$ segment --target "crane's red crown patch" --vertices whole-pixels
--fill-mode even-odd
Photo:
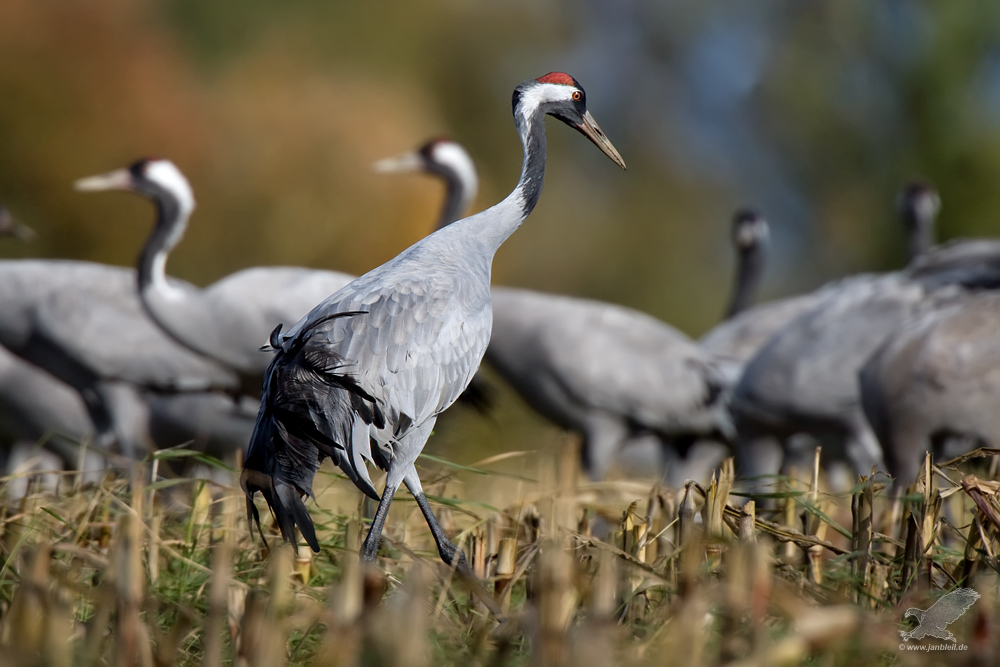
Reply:
[[[550,83],[574,86],[577,86],[575,79],[566,73],[558,72],[551,72],[537,79],[538,82],[545,83]]]

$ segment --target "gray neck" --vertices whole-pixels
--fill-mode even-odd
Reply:
[[[908,260],[911,261],[922,255],[933,246],[935,237],[934,230],[933,221],[921,220],[919,216],[911,215],[907,215],[904,221],[907,236]]]
[[[446,183],[445,201],[438,222],[437,229],[442,228],[463,217],[465,212],[471,204],[471,199],[475,190],[475,184],[467,184],[452,168],[442,168],[438,173]]]
[[[752,305],[756,299],[764,267],[766,252],[763,243],[756,243],[750,247],[740,249],[737,260],[737,268],[735,280],[730,302],[725,314],[725,319],[730,319]]]
[[[241,373],[251,374],[258,371],[248,367],[248,360],[242,356],[236,346],[225,344],[217,304],[209,303],[200,290],[171,284],[167,279],[165,269],[169,253],[180,241],[187,224],[188,212],[183,210],[175,199],[168,195],[158,194],[154,200],[157,212],[156,225],[139,258],[137,275],[139,296],[145,310],[161,329],[180,344],[210,359],[216,360]]]
[[[519,109],[515,114],[515,120],[524,150],[524,155],[520,179],[514,190],[502,201],[486,211],[453,224],[449,228],[466,229],[495,253],[499,247],[524,221],[536,205],[541,192],[546,162],[545,114],[535,108],[524,115]]]

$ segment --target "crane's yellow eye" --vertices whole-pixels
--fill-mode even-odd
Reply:
[[[582,98],[582,93],[579,91],[574,91],[572,94],[572,99],[575,101],[580,101]]]

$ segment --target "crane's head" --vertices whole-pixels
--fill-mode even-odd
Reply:
[[[186,178],[171,161],[163,159],[139,159],[128,167],[104,174],[81,179],[75,182],[75,189],[82,191],[123,190],[135,192],[147,198],[160,202],[172,202],[188,215],[194,209],[195,203],[192,190]]]
[[[932,187],[922,182],[913,182],[904,187],[898,198],[898,206],[906,228],[911,230],[919,228],[924,229],[932,227],[941,206],[940,197]]]
[[[549,114],[578,130],[624,170],[626,167],[623,159],[599,127],[586,106],[586,93],[577,81],[570,75],[560,72],[552,72],[537,79],[524,82],[515,89],[512,102],[515,117],[520,121],[526,120],[537,113]]]
[[[416,150],[375,162],[372,167],[377,173],[394,173],[425,172],[443,176],[454,174],[466,177],[462,180],[476,182],[476,171],[472,159],[462,145],[447,137],[438,137],[427,142]]]
[[[732,241],[738,252],[744,252],[767,244],[769,237],[769,226],[765,218],[754,209],[740,209],[735,213],[732,224]]]

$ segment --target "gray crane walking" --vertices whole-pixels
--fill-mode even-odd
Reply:
[[[236,272],[203,289],[168,279],[164,270],[169,254],[182,238],[196,203],[188,181],[174,164],[166,160],[138,160],[127,168],[79,180],[75,187],[84,191],[123,190],[132,191],[151,200],[156,208],[156,222],[138,260],[138,292],[145,310],[158,326],[180,344],[238,373],[247,392],[256,396],[271,357],[259,349],[278,323],[297,321],[314,305],[356,277],[345,273],[296,267],[255,267]]]
[[[622,168],[625,163],[587,111],[585,93],[575,79],[563,73],[552,73],[520,84],[513,93],[513,115],[525,151],[520,180],[511,194],[492,208],[442,228],[327,298],[284,334],[275,329],[270,340],[277,352],[266,375],[260,411],[240,481],[247,495],[248,521],[259,526],[259,514],[252,498],[259,490],[269,505],[285,539],[294,542],[296,524],[313,551],[320,550],[315,530],[302,498],[312,494],[312,481],[322,459],[329,457],[370,497],[379,498],[366,469],[370,461],[389,472],[370,531],[360,551],[363,560],[374,561],[390,504],[400,484],[406,484],[425,516],[443,560],[467,568],[464,557],[445,535],[423,493],[414,462],[424,446],[438,415],[454,402],[476,372],[489,340],[491,327],[490,274],[494,253],[533,210],[541,191],[546,155],[544,116],[551,115],[579,130]]]

